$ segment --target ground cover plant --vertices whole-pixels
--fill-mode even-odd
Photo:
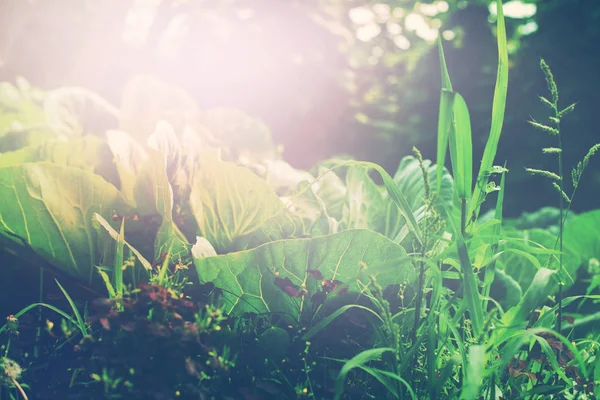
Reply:
[[[393,176],[375,163],[332,158],[305,172],[284,162],[265,125],[240,111],[225,109],[200,110],[184,91],[146,75],[129,82],[119,108],[84,88],[62,88],[43,93],[23,80],[0,84],[0,243],[16,264],[4,276],[13,280],[29,264],[27,285],[40,290],[40,301],[10,313],[1,329],[0,398],[269,399],[361,399],[365,398],[432,399],[594,399],[600,392],[599,342],[593,329],[586,329],[598,318],[581,310],[594,305],[598,297],[598,210],[576,216],[569,212],[580,179],[600,145],[593,146],[573,170],[570,196],[565,183],[560,122],[575,106],[560,107],[557,86],[547,63],[540,62],[551,95],[540,99],[552,112],[548,123],[532,122],[533,126],[559,139],[556,147],[544,147],[542,152],[558,157],[558,172],[531,168],[527,171],[550,179],[557,190],[558,209],[545,209],[512,222],[503,219],[503,200],[511,189],[504,184],[508,166],[495,158],[502,131],[508,86],[508,54],[501,0],[497,1],[498,66],[489,135],[479,166],[474,161],[469,109],[463,97],[453,89],[441,42],[439,48],[442,83],[439,109],[437,161],[424,160],[418,149],[401,160]],[[569,292],[581,274],[590,281],[583,292]]]

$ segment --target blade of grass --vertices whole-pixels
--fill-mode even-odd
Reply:
[[[395,389],[385,378],[387,378],[398,381],[400,383],[406,388],[410,396],[410,399],[414,400],[418,399],[412,388],[408,382],[404,379],[398,375],[384,370],[374,368],[370,368],[363,365],[358,367],[368,373],[374,377],[388,389],[395,397],[399,398],[399,397]]]
[[[114,240],[118,240],[118,234],[112,227],[100,214],[94,213],[93,217],[109,234]],[[152,271],[152,266],[150,262],[148,262],[146,258],[142,256],[142,254],[126,241],[124,241],[125,245],[133,252],[144,268],[144,269],[148,271]]]
[[[457,194],[460,200],[464,200],[469,201],[471,196],[472,184],[472,146],[470,116],[467,105],[463,97],[459,94],[455,92],[452,111],[453,113],[453,127],[450,131],[450,149],[453,175]]]
[[[83,336],[87,336],[88,333],[87,328],[85,325],[85,322],[80,313],[76,305],[73,300],[68,293],[59,282],[55,279],[56,284],[58,285],[61,291],[67,300],[75,316],[77,322],[76,326],[77,325]]]
[[[117,238],[115,255],[113,269],[113,285],[115,292],[117,296],[121,297],[123,293],[123,277],[124,255],[124,249],[125,243],[124,236],[124,227],[125,219],[123,218],[121,222],[120,230]]]
[[[526,319],[528,315],[546,299],[548,293],[546,288],[550,283],[556,271],[546,268],[541,268],[536,273],[530,285],[517,305],[509,309],[505,314],[501,320],[501,324],[496,329],[490,341],[490,345],[499,346],[514,334],[514,329],[522,329],[526,324]]]
[[[474,345],[469,348],[467,371],[463,388],[460,397],[461,400],[467,400],[474,399],[478,397],[479,390],[483,382],[483,367],[485,364],[485,346],[481,345]]]
[[[373,169],[379,173],[382,179],[387,191],[398,208],[400,212],[405,219],[408,226],[420,245],[423,245],[422,234],[415,217],[405,196],[403,195],[398,186],[390,175],[380,166],[374,163],[361,161],[357,163]]]
[[[165,258],[159,271],[158,278],[158,284],[161,285],[165,285],[167,277],[167,273],[170,262],[173,244],[173,242],[171,242],[169,246],[169,248],[166,254]]]
[[[349,360],[345,362],[336,379],[334,400],[340,400],[343,392],[346,375],[353,369],[360,367],[372,361],[380,360],[382,355],[387,352],[396,352],[393,348],[386,347],[384,348],[378,348],[366,350],[358,354]]]
[[[490,132],[478,173],[477,180],[468,210],[468,216],[477,218],[484,193],[482,188],[486,187],[489,176],[489,171],[493,165],[494,159],[496,154],[504,120],[508,83],[508,55],[506,33],[502,2],[501,0],[496,0],[497,6],[497,33],[498,55],[498,64],[497,75],[492,108],[492,116]]]
[[[64,311],[52,305],[45,303],[33,303],[20,310],[18,313],[14,314],[14,317],[18,319],[23,315],[29,311],[38,307],[44,307],[49,309],[55,312],[64,318],[68,321],[75,326],[78,326],[78,321],[70,315]],[[7,328],[7,324],[0,327],[0,334],[4,332]],[[85,333],[81,331],[82,335]]]
[[[109,276],[101,267],[97,267],[99,275],[100,275],[104,283],[109,295],[109,298],[113,299],[113,298],[117,297],[117,293],[114,288],[112,284],[111,280]]]
[[[378,319],[382,322],[384,322],[382,318],[374,311],[367,307],[361,305],[355,304],[349,304],[341,307],[331,314],[324,318],[311,328],[302,338],[302,340],[309,340],[316,334],[320,331],[327,327],[331,322],[346,311],[352,308],[356,308],[364,310],[374,315]]]
[[[477,342],[481,339],[483,332],[484,320],[483,315],[482,304],[478,290],[477,280],[470,261],[465,241],[461,231],[457,228],[453,218],[448,218],[452,230],[456,239],[457,248],[462,274],[462,286],[464,290],[464,297],[468,305],[469,313],[473,328],[475,337]],[[445,214],[448,214],[447,209]]]
[[[323,178],[328,173],[340,167],[357,165],[372,169],[379,173],[383,181],[386,190],[398,208],[398,210],[404,218],[409,229],[419,244],[422,244],[422,234],[417,222],[417,218],[411,209],[409,204],[406,198],[400,190],[398,186],[390,175],[380,166],[372,162],[360,161],[333,161],[328,165],[332,165],[329,169],[319,175],[310,185],[307,185],[301,190],[294,195],[298,196],[309,190],[312,184],[317,182]]]
[[[437,153],[436,170],[436,193],[440,192],[446,153],[448,145],[448,137],[450,129],[452,129],[452,115],[454,96],[450,79],[446,63],[442,44],[441,37],[438,37],[438,45],[441,73],[442,89],[440,95],[440,105],[438,121]]]
[[[503,217],[503,206],[505,190],[505,177],[506,173],[502,173],[500,185],[500,190],[498,194],[495,210],[495,217],[493,217],[501,223],[493,226],[491,241],[491,249],[492,255],[497,253],[499,243],[498,243],[502,225]],[[484,297],[489,297],[492,284],[495,278],[495,273],[496,261],[494,260],[485,268],[484,283]],[[484,300],[483,310],[487,310],[488,301]],[[503,166],[506,170],[506,161]]]

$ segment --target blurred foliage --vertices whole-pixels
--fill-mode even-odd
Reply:
[[[431,47],[440,31],[455,85],[471,106],[474,153],[479,154],[487,138],[492,89],[495,80],[494,11],[487,0],[380,0],[261,0],[250,2],[238,0],[56,0],[50,3],[38,0],[6,0],[0,17],[0,80],[13,80],[20,75],[46,90],[61,85],[78,85],[91,89],[114,103],[120,98],[126,82],[139,73],[151,73],[188,91],[201,108],[236,107],[264,121],[272,130],[275,141],[284,146],[284,157],[294,165],[305,168],[336,153],[349,153],[358,158],[374,160],[390,169],[416,144],[428,159],[433,157],[439,92],[437,53]],[[565,165],[572,165],[594,141],[594,96],[599,91],[593,77],[600,64],[596,45],[600,30],[600,4],[595,0],[505,1],[511,61],[507,118],[497,160],[507,159],[511,172],[507,186],[516,189],[506,197],[506,212],[513,215],[523,209],[539,209],[553,189],[528,177],[520,167],[525,164],[535,167],[543,162],[541,153],[533,153],[541,138],[525,122],[543,111],[534,101],[544,89],[544,82],[537,72],[538,59],[543,56],[553,68],[565,102],[579,101],[579,112],[563,128],[573,146],[565,149]],[[600,172],[592,172],[585,179],[580,209],[594,208],[594,191],[600,183]]]

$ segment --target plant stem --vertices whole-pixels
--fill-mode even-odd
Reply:
[[[37,359],[39,358],[39,345],[41,336],[42,316],[43,311],[41,305],[37,311],[37,317],[38,321],[36,329],[36,339],[34,349],[34,358]],[[41,303],[43,302],[44,276],[44,267],[40,268],[39,283],[39,297],[38,302]]]
[[[28,398],[26,394],[21,386],[14,378],[10,378],[11,383],[15,386],[20,393],[24,400],[28,400]]]
[[[467,202],[466,198],[461,198],[461,216],[460,227],[461,235],[465,238],[466,226]],[[459,331],[461,335],[463,343],[465,342],[465,318],[464,314],[460,320],[460,324]],[[464,375],[464,371],[467,366],[463,366],[460,370],[459,377],[459,384],[461,388],[462,386]],[[460,296],[464,299],[464,285],[462,285]]]
[[[562,145],[562,140],[559,125],[557,122],[557,129],[559,130],[558,137],[558,145],[561,150],[558,154],[559,171],[560,181],[559,185],[561,190],[560,198],[559,230],[559,280],[558,303],[558,309],[557,332],[561,333],[562,323],[562,315],[563,285],[563,281],[560,277],[563,269],[563,231],[564,221],[563,217],[564,205],[564,200],[562,194],[564,192],[563,188],[564,184],[562,153],[563,150]],[[557,118],[558,116],[558,110],[557,112]]]
[[[424,274],[424,265],[425,249],[423,245],[421,248],[421,259],[419,262],[419,267],[420,271],[419,275],[418,292],[416,300],[415,315],[412,333],[412,343],[414,344],[416,341],[416,336],[418,328],[420,324],[420,317],[423,298]]]

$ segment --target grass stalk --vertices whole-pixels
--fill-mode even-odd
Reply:
[[[564,221],[563,217],[564,209],[564,199],[562,195],[564,191],[563,161],[562,156],[562,140],[559,125],[561,121],[557,121],[557,129],[559,130],[558,137],[558,148],[561,150],[558,155],[558,164],[560,180],[559,184],[561,192],[559,195],[559,258],[559,273],[558,302],[557,332],[562,332],[562,319],[563,309],[562,305],[563,299],[563,280],[561,277],[561,273],[563,269],[563,235]],[[558,109],[556,109],[557,115],[558,113]]]

